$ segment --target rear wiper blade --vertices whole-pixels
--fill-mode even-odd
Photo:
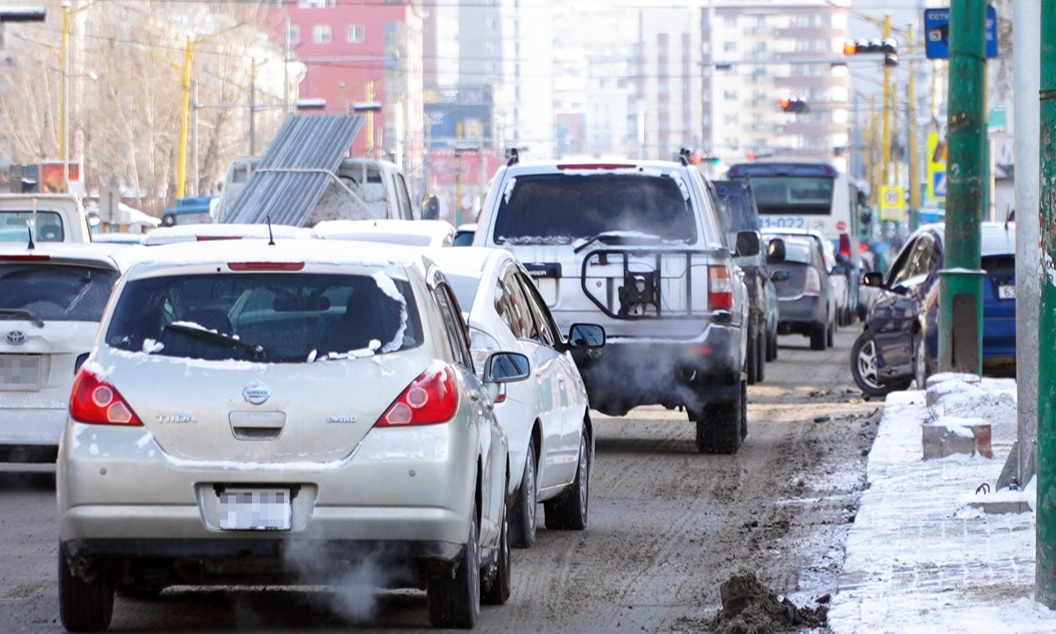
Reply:
[[[195,337],[205,341],[225,345],[232,345],[247,351],[252,354],[254,359],[259,359],[263,358],[265,350],[263,346],[247,342],[230,335],[221,333],[198,326],[178,322],[173,322],[164,327],[168,329]]]
[[[31,320],[38,327],[43,328],[45,324],[44,320],[34,312],[28,309],[4,308],[0,308],[0,315],[6,315],[15,317],[19,317]]]
[[[662,242],[662,238],[655,235],[638,232],[616,231],[607,231],[595,235],[585,239],[586,240],[572,251],[577,254],[594,242],[599,241],[607,243],[612,242],[627,244],[632,240],[639,243],[648,244],[657,244]]]

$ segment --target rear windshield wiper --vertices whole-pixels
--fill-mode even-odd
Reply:
[[[166,324],[165,328],[209,342],[239,348],[250,353],[254,359],[260,359],[264,357],[265,350],[263,346],[243,341],[233,336],[206,329],[200,326],[177,322]]]
[[[5,308],[0,308],[0,315],[4,315],[29,319],[38,327],[43,328],[45,324],[42,318],[32,311],[27,309]]]
[[[584,239],[586,240],[572,251],[577,254],[596,241],[600,241],[604,243],[615,243],[628,244],[633,242],[639,244],[658,244],[663,241],[661,237],[655,235],[638,232],[614,231],[606,231]]]

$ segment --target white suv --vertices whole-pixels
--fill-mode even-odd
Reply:
[[[742,275],[732,256],[758,253],[759,239],[752,231],[737,235],[737,251],[731,249],[701,175],[686,160],[567,163],[554,161],[521,164],[513,159],[497,171],[480,215],[473,245],[506,248],[526,265],[562,331],[579,322],[602,324],[606,332],[606,347],[601,350],[576,351],[576,359],[588,391],[591,407],[608,415],[624,415],[634,406],[652,404],[685,408],[697,425],[696,444],[701,452],[733,453],[746,435],[745,420],[746,381],[745,362],[748,305]]]

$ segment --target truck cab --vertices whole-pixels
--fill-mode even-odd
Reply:
[[[50,242],[83,243],[91,242],[91,233],[86,213],[78,197],[70,194],[15,193],[0,194],[0,242]]]

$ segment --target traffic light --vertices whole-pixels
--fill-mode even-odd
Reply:
[[[798,113],[808,112],[807,103],[803,100],[799,98],[784,98],[779,99],[778,104],[783,112]]]
[[[884,54],[884,65],[889,67],[898,66],[897,42],[890,38],[882,40],[867,40],[849,41],[845,43],[843,51],[845,55],[870,54]]]

